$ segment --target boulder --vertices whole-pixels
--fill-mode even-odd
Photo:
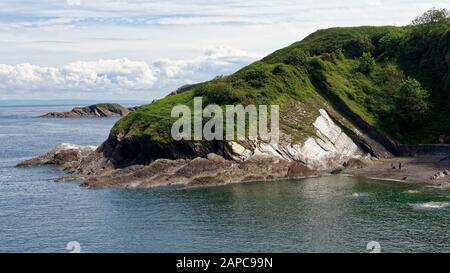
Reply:
[[[69,164],[75,162],[81,162],[82,159],[95,151],[97,147],[91,146],[83,146],[71,144],[64,143],[59,145],[46,154],[38,157],[20,162],[16,167],[24,167],[44,165],[62,165]]]

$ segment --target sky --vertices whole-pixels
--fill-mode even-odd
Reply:
[[[182,85],[208,80],[219,75],[228,75],[278,49],[287,46],[319,29],[338,26],[383,25],[406,25],[415,17],[433,7],[450,9],[450,0],[348,0],[344,1],[314,0],[245,0],[149,0],[0,0],[0,11],[0,100],[19,99],[112,99],[149,100],[162,97]]]

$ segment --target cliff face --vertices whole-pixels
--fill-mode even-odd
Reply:
[[[126,108],[118,104],[96,104],[91,106],[81,107],[77,107],[68,112],[55,112],[47,113],[41,117],[56,118],[68,118],[89,117],[120,117],[128,115],[131,112],[137,109],[136,107],[130,108]]]
[[[313,124],[314,132],[302,142],[296,143],[291,141],[293,136],[282,132],[280,143],[276,145],[260,141],[202,141],[198,142],[190,141],[179,141],[162,144],[145,137],[125,137],[112,134],[100,148],[106,157],[117,167],[124,167],[133,165],[146,164],[161,158],[172,159],[193,159],[197,157],[205,157],[212,153],[222,156],[226,159],[238,162],[246,161],[256,157],[276,158],[280,160],[292,162],[299,162],[310,169],[319,170],[331,170],[341,167],[349,160],[355,158],[368,158],[375,156],[391,157],[391,153],[381,145],[376,142],[368,142],[371,138],[361,133],[354,127],[349,128],[332,119],[325,109],[319,109]]]

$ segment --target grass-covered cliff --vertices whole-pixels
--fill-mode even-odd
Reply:
[[[281,130],[293,137],[292,142],[300,142],[313,133],[312,123],[317,115],[317,109],[324,108],[341,113],[345,116],[345,109],[352,111],[373,127],[403,143],[436,143],[440,141],[450,142],[450,109],[450,26],[448,14],[445,10],[433,10],[414,20],[410,26],[400,27],[365,27],[335,28],[317,31],[302,40],[275,52],[229,76],[219,77],[191,88],[184,88],[183,92],[163,98],[141,108],[119,121],[112,130],[113,134],[128,137],[145,137],[162,144],[171,142],[170,127],[175,120],[170,117],[172,107],[178,104],[192,105],[194,96],[203,96],[204,103],[229,104],[279,104],[281,112]]]

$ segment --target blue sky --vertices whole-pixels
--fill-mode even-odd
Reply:
[[[431,1],[393,0],[357,0],[338,1],[316,0],[293,1],[287,0],[269,1],[265,0],[229,1],[205,0],[148,1],[140,0],[39,0],[1,0],[0,5],[0,38],[2,42],[0,49],[0,99],[56,99],[60,98],[95,99],[151,99],[162,96],[181,85],[206,80],[222,74],[229,74],[277,49],[288,45],[319,29],[336,26],[381,25],[403,25],[408,23],[416,16],[433,7],[450,9],[450,0]]]

